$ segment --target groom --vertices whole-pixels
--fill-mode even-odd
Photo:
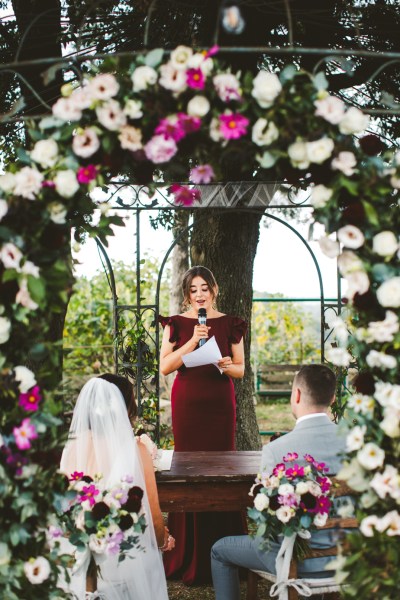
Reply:
[[[297,452],[300,462],[304,454],[310,454],[319,462],[325,462],[331,475],[337,473],[341,463],[339,455],[345,451],[345,439],[339,434],[338,427],[329,419],[328,410],[335,397],[336,383],[336,376],[329,367],[320,364],[304,365],[294,378],[290,402],[293,414],[296,419],[296,424],[293,431],[263,446],[261,470],[270,473],[277,463],[281,463],[284,455],[290,452]],[[268,552],[259,550],[261,540],[245,536],[224,537],[216,542],[211,550],[213,583],[217,600],[240,600],[238,567],[267,571],[276,575],[275,561],[280,545],[273,542]],[[299,564],[299,577],[325,577],[330,574],[324,570],[325,564],[332,560],[330,556],[305,560]],[[312,533],[312,547],[329,547],[337,544],[332,530],[322,530]]]

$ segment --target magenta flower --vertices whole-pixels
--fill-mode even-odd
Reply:
[[[82,167],[79,168],[77,174],[77,179],[79,183],[83,184],[87,184],[96,179],[98,171],[98,168],[93,164],[89,164],[89,165]]]
[[[40,394],[40,390],[39,386],[35,386],[25,393],[21,393],[19,397],[19,404],[24,410],[29,411],[34,411],[38,410],[39,404],[42,398]]]
[[[70,476],[69,479],[69,481],[79,481],[83,478],[84,474],[83,472],[74,471]]]
[[[232,113],[228,114],[224,114],[219,116],[220,124],[220,130],[223,137],[228,140],[231,139],[237,139],[241,137],[247,133],[247,127],[249,124],[249,120],[245,117],[239,113]]]
[[[326,477],[319,477],[318,475],[317,480],[317,481],[319,484],[323,493],[329,492],[331,487],[331,483],[329,479]]]
[[[201,126],[201,119],[198,117],[192,116],[185,113],[180,112],[177,116],[178,116],[179,122],[185,133],[186,134],[192,133],[199,130]]]
[[[42,187],[55,188],[55,182],[51,180],[45,180],[41,182]]]
[[[174,203],[189,207],[193,205],[195,201],[199,201],[201,196],[200,191],[196,189],[190,188],[186,186],[182,186],[178,184],[174,184],[170,186],[169,190],[174,196]]]
[[[316,505],[314,511],[315,512],[322,514],[328,514],[330,510],[331,504],[330,499],[324,496],[322,496],[318,498],[317,499]]]
[[[286,471],[286,475],[289,479],[293,479],[296,477],[304,477],[305,473],[304,472],[304,467],[297,465],[299,464],[294,464],[292,468],[288,468]]]
[[[81,495],[79,499],[80,502],[89,501],[90,505],[90,506],[94,506],[96,502],[95,496],[99,494],[99,490],[95,487],[96,486],[92,484],[84,487],[83,486]]]
[[[283,461],[286,462],[294,462],[297,458],[298,460],[298,454],[295,452],[289,452],[283,457]]]
[[[167,162],[175,155],[178,150],[175,140],[171,138],[166,138],[162,135],[156,135],[149,140],[145,146],[144,149],[147,159],[156,164],[158,164]]]
[[[31,440],[36,439],[38,435],[34,424],[32,424],[30,418],[25,418],[22,422],[20,427],[13,427],[13,433],[17,447],[21,450],[29,449],[31,446]]]
[[[172,138],[176,142],[177,142],[184,138],[186,134],[182,123],[177,114],[169,117],[161,119],[160,124],[155,128],[155,133],[159,135],[163,135],[165,139]]]
[[[284,464],[282,463],[280,463],[276,465],[273,470],[272,473],[274,476],[279,476],[280,473],[284,473],[286,468]]]
[[[305,453],[304,458],[306,461],[306,462],[310,463],[314,463],[314,459],[310,454],[306,454]]]
[[[8,447],[6,450],[7,459],[6,457],[6,463],[11,467],[15,469],[15,474],[18,476],[22,474],[22,467],[28,463],[28,458],[20,453],[12,453]]]
[[[189,179],[192,183],[197,184],[205,184],[209,183],[213,180],[215,176],[214,171],[211,165],[207,164],[203,165],[200,165],[191,169]]]
[[[213,45],[204,55],[204,59],[206,59],[217,54],[219,50],[219,46],[217,45]]]
[[[197,68],[191,68],[186,71],[186,76],[187,80],[186,81],[189,88],[201,90],[205,88],[205,76],[201,69]]]
[[[314,460],[313,465],[317,471],[328,473],[329,469],[330,468],[326,467],[326,463],[322,462],[320,463]]]

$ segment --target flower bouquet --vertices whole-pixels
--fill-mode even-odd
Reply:
[[[283,462],[276,465],[271,474],[260,473],[249,494],[254,496],[254,507],[248,509],[249,516],[257,526],[257,536],[261,537],[266,545],[271,541],[278,541],[279,536],[291,537],[295,536],[294,552],[300,560],[306,554],[308,546],[307,540],[310,536],[310,530],[325,525],[332,504],[329,496],[331,488],[331,480],[325,475],[329,470],[324,463],[316,461],[311,455],[305,453],[304,458],[307,464],[303,466],[297,465],[298,453],[290,452],[283,458]]]

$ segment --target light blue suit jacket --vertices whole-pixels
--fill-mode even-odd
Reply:
[[[321,415],[307,419],[298,423],[292,431],[268,444],[264,445],[262,454],[261,469],[271,473],[276,464],[283,462],[283,457],[289,452],[296,452],[299,458],[296,462],[300,464],[306,464],[303,458],[304,454],[309,454],[319,462],[325,462],[329,470],[329,475],[334,475],[339,471],[341,464],[341,455],[345,450],[345,438],[339,431],[338,426],[331,422],[328,416]],[[330,574],[324,570],[325,565],[333,559],[329,557],[323,557],[306,560],[299,564],[299,575],[304,576],[324,577]],[[335,545],[337,536],[334,530],[313,531],[310,545],[314,548],[326,548]],[[279,546],[275,543],[272,550],[275,554],[278,550]]]

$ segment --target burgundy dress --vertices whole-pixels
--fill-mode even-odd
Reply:
[[[235,449],[236,403],[233,384],[230,377],[221,373],[213,364],[188,369],[183,365],[178,370],[172,388],[171,398],[172,424],[176,451],[230,451]],[[211,513],[171,513],[168,518],[168,525],[171,533],[176,540],[175,549],[164,554],[164,563],[167,577],[181,578],[187,584],[211,582],[210,551],[213,543],[224,536],[245,534],[245,516],[237,512]],[[211,327],[208,338],[214,336],[223,356],[232,356],[231,344],[239,343],[247,329],[247,325],[241,318],[226,315],[215,318],[207,318],[207,326]],[[170,325],[170,342],[174,344],[174,350],[185,344],[192,336],[197,319],[178,315],[170,317],[158,317],[162,326]]]

